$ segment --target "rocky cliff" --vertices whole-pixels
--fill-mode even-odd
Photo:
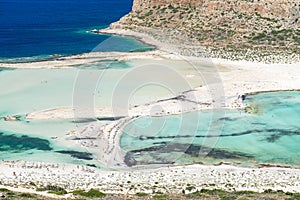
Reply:
[[[276,50],[279,49],[290,49],[288,50],[299,52],[300,42],[300,0],[134,0],[132,12],[122,18],[119,22],[112,25],[113,27],[117,27],[139,31],[149,32],[160,31],[166,33],[171,31],[174,36],[174,30],[177,35],[185,36],[193,39],[203,46],[235,48],[243,49],[244,48],[264,48]]]
[[[132,11],[134,12],[138,12],[157,7],[165,6],[180,7],[190,7],[207,14],[218,12],[220,14],[223,12],[228,12],[233,11],[246,14],[247,13],[255,13],[259,14],[263,17],[268,18],[273,18],[280,19],[293,23],[298,20],[299,17],[300,1],[294,0],[216,0],[155,0],[134,0]]]

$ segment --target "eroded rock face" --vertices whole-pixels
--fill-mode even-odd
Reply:
[[[175,6],[184,6],[199,7],[204,4],[204,0],[166,0],[134,0],[132,11],[136,11],[150,7],[155,6],[166,6],[170,5]]]
[[[210,14],[215,12],[219,12],[226,11],[235,10],[241,13],[255,13],[259,14],[263,17],[270,18],[274,18],[282,20],[286,20],[292,22],[300,17],[300,0],[225,0],[227,1],[213,0],[134,0],[132,11],[137,12],[144,11],[152,7],[157,6],[167,6],[171,5],[175,7],[191,7],[203,12]]]

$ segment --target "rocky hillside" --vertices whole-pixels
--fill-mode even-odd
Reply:
[[[182,36],[193,39],[193,43],[198,42],[203,46],[218,48],[237,49],[241,50],[249,48],[255,48],[271,50],[275,52],[281,50],[287,50],[290,52],[299,53],[300,45],[300,0],[134,0],[132,11],[118,22],[112,25],[115,28],[120,28],[131,29],[137,31],[142,31],[150,33],[160,31],[166,33],[172,33],[173,35]]]

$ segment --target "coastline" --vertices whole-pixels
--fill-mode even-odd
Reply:
[[[112,60],[116,60],[120,61],[138,58],[154,58],[164,54],[163,52],[156,50],[152,51],[140,52],[93,52],[75,55],[67,56],[47,61],[26,62],[24,63],[0,63],[0,68],[6,69],[43,69],[68,68],[75,67],[79,65],[88,64],[98,63],[102,61]]]
[[[109,35],[107,36],[115,35],[125,37],[133,38],[138,41],[144,44],[149,46],[154,47],[154,51],[160,48],[156,45],[154,41],[155,40],[149,41],[149,36],[148,38],[147,35],[143,34],[139,34],[136,32],[123,32],[123,34],[121,29],[120,31],[122,32],[116,31],[114,30],[108,27],[108,28],[101,29],[97,30],[98,29],[89,31],[94,34]],[[148,39],[146,39],[147,37]]]
[[[265,168],[246,168],[229,165],[214,166],[194,164],[195,165],[162,167],[155,169],[126,168],[130,171],[110,171],[81,166],[69,165],[54,167],[50,164],[40,163],[41,167],[35,167],[38,163],[25,163],[21,161],[16,163],[2,162],[0,166],[3,170],[0,174],[0,183],[8,183],[2,187],[8,186],[29,187],[30,192],[36,193],[35,189],[28,184],[34,180],[41,185],[53,184],[63,186],[68,190],[93,188],[97,188],[108,193],[130,193],[134,194],[139,192],[152,193],[152,189],[146,189],[156,186],[163,192],[181,193],[182,189],[188,184],[192,184],[195,188],[192,192],[205,188],[210,189],[223,189],[227,191],[236,191],[248,190],[260,192],[268,189],[277,190],[282,190],[286,192],[300,192],[300,169],[294,169],[277,167]],[[252,94],[263,92],[290,90],[300,90],[300,70],[297,64],[272,64],[254,63],[242,61],[234,61],[219,59],[200,58],[200,63],[209,64],[217,69],[221,79],[224,92],[224,104],[220,107],[228,109],[244,109],[245,106],[237,96],[244,94]],[[87,146],[99,156],[104,155],[103,164],[110,160],[113,167],[118,167],[124,158],[119,147],[119,142],[124,120],[130,120],[137,116],[148,116],[152,106],[162,106],[166,113],[156,113],[155,116],[179,114],[196,110],[212,109],[212,99],[206,86],[196,88],[192,91],[184,92],[185,96],[184,101],[189,100],[189,96],[193,96],[200,101],[186,111],[179,110],[182,99],[160,101],[131,108],[128,118],[117,120],[104,126],[93,125],[102,130],[103,147],[99,153],[99,146],[93,150],[93,146]],[[75,65],[97,62],[102,59],[118,59],[119,61],[157,59],[192,59],[195,63],[199,59],[192,57],[183,57],[160,50],[164,46],[152,41],[159,50],[137,53],[120,53],[116,52],[102,53],[92,53],[67,57],[62,60],[23,64],[0,64],[0,67],[15,68],[52,68],[71,67]],[[29,114],[29,119],[72,118],[72,108],[54,109],[51,115],[51,110],[41,111]],[[109,108],[102,108],[98,110],[105,116],[113,116]],[[129,36],[138,38],[144,42],[152,43],[150,39],[141,37],[133,32]],[[84,129],[78,131],[74,134],[81,137],[85,135]],[[123,34],[112,29],[108,34]],[[12,170],[16,172],[17,178],[12,174]],[[130,190],[131,185],[138,186]],[[149,184],[143,180],[151,180]],[[44,175],[46,173],[52,176]]]
[[[127,117],[132,118],[143,116],[161,116],[181,114],[200,110],[223,109],[245,109],[248,105],[244,104],[238,96],[252,94],[263,92],[279,91],[300,90],[300,73],[297,64],[274,64],[254,63],[242,61],[234,61],[219,59],[210,59],[180,56],[168,53],[160,49],[168,45],[158,44],[149,36],[131,31],[129,35],[126,30],[105,29],[100,31],[102,33],[123,35],[125,31],[126,36],[133,36],[149,43],[153,43],[158,49],[153,51],[136,53],[121,53],[115,52],[93,53],[71,56],[61,61],[54,61],[49,62],[29,63],[27,66],[37,68],[56,68],[57,62],[61,62],[60,67],[68,67],[83,62],[87,63],[108,59],[116,59],[120,61],[138,60],[140,62],[148,62],[153,59],[158,60],[164,59],[169,60],[186,60],[201,65],[203,64],[215,69],[204,73],[200,72],[201,76],[213,76],[217,73],[220,83],[210,88],[205,85],[194,88],[190,91],[183,91],[176,97],[168,99],[164,99],[140,105],[136,105],[129,108]],[[40,119],[46,120],[49,119],[73,119],[74,108],[52,108],[45,110],[27,114],[26,118],[31,120]],[[114,141],[103,146],[111,146],[118,152],[121,150],[114,148],[119,146],[118,142],[121,134],[122,127],[118,123],[122,124],[122,119],[106,124],[91,124],[102,130],[101,135],[108,141]],[[96,116],[89,117],[119,117],[114,115],[112,108],[108,107],[94,109]],[[222,98],[215,104],[209,90],[220,86],[222,89],[215,92],[221,92],[218,97]],[[164,111],[158,111],[155,113],[151,113],[151,108],[157,106],[162,107]],[[77,137],[81,137],[87,134],[83,130],[76,130]],[[16,68],[26,68],[27,65],[14,64]],[[118,129],[109,128],[113,123],[118,125]],[[103,153],[107,157],[111,156],[99,151],[97,157]],[[182,110],[182,104],[186,104],[186,110]],[[119,162],[123,164],[123,158],[119,156]],[[89,124],[85,127],[89,130]],[[289,70],[284,69],[289,66]],[[93,148],[89,145],[88,148]]]
[[[241,56],[233,55],[232,56],[230,52],[226,51],[226,48],[217,50],[206,46],[201,46],[197,41],[190,38],[186,38],[185,36],[174,36],[173,40],[168,34],[154,29],[143,27],[137,28],[138,31],[127,29],[119,28],[118,22],[114,22],[110,27],[94,31],[94,33],[111,35],[115,35],[135,38],[143,43],[156,47],[156,49],[173,54],[175,53],[177,56],[184,57],[190,57],[192,60],[194,56],[203,60],[201,61],[215,62],[213,63],[241,64],[245,63],[250,64],[256,63],[257,64],[269,64],[296,65],[300,63],[299,59],[299,55],[294,55],[288,56],[288,52],[284,52],[284,55],[280,55],[278,51],[276,55],[271,55],[260,60],[251,59]],[[246,54],[252,56],[258,53],[261,50],[248,49],[244,49],[242,54]],[[233,51],[236,49],[228,49],[229,51]],[[262,48],[261,51],[265,51]],[[186,52],[186,48],[188,51]]]

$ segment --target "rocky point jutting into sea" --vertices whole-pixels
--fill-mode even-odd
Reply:
[[[152,35],[158,40],[167,41],[178,45],[177,49],[180,54],[189,55],[197,55],[224,58],[235,60],[261,61],[266,63],[279,62],[289,63],[299,61],[300,33],[300,2],[297,0],[244,0],[240,1],[232,0],[221,1],[201,0],[134,0],[132,11],[118,22],[111,25],[112,29],[127,29],[135,31],[142,32]],[[194,47],[200,44],[204,49],[198,49]]]

